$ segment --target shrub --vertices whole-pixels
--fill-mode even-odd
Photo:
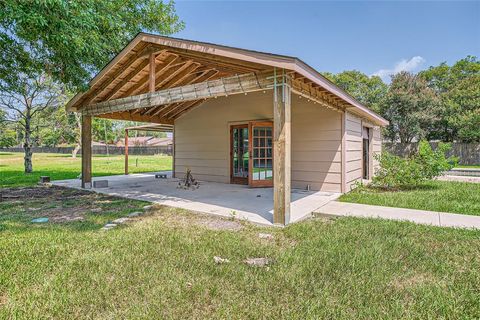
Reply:
[[[446,158],[446,152],[452,148],[450,144],[439,143],[437,149],[433,150],[428,142],[422,140],[419,144],[418,152],[409,158],[404,159],[384,151],[381,155],[374,155],[379,162],[380,168],[372,179],[371,185],[378,188],[391,189],[412,188],[417,186],[423,182],[434,178],[449,170],[455,166],[456,162],[456,158]]]

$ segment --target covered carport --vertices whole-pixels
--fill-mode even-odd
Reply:
[[[112,119],[138,121],[175,127],[175,122],[210,99],[266,91],[272,92],[273,128],[273,169],[273,223],[285,225],[290,219],[291,185],[291,109],[292,93],[305,98],[311,103],[339,112],[343,126],[346,110],[354,109],[357,115],[384,121],[324,78],[315,70],[296,58],[186,40],[177,39],[141,33],[92,80],[88,91],[76,95],[68,104],[67,109],[82,113],[82,187],[89,188],[92,182],[91,161],[91,118],[98,117]],[[342,167],[342,177],[341,190],[345,191],[345,173]],[[345,159],[345,141],[341,141],[342,159]]]

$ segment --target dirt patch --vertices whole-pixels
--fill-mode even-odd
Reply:
[[[218,218],[213,218],[209,219],[202,219],[196,222],[199,225],[205,226],[207,229],[214,230],[219,230],[238,231],[242,229],[243,228],[242,224],[237,221]]]
[[[39,218],[44,217],[49,218],[49,222],[56,223],[63,223],[81,221],[85,219],[87,213],[96,213],[101,214],[103,210],[99,207],[99,203],[109,204],[113,201],[112,197],[97,194],[92,192],[66,188],[55,186],[38,186],[34,187],[12,188],[6,188],[2,190],[2,202],[6,202],[17,205],[24,206],[23,211],[31,217]]]
[[[152,205],[151,209],[148,210],[149,213],[156,214],[162,219],[172,225],[190,226],[193,225],[200,226],[210,230],[219,231],[225,230],[228,231],[239,231],[244,228],[243,224],[239,221],[226,218],[211,216],[204,213],[196,212],[194,213],[187,211],[181,209],[158,205]]]
[[[93,194],[91,192],[73,189],[68,189],[56,186],[43,186],[39,187],[28,187],[10,188],[6,188],[2,189],[0,201],[4,202],[24,200],[41,199],[48,198],[52,200],[62,200],[77,199],[84,196],[90,196]]]
[[[417,274],[416,274],[404,277],[398,277],[392,280],[390,284],[392,287],[398,290],[403,290],[410,289],[427,284],[434,283],[436,279],[432,276],[424,273],[419,273]]]

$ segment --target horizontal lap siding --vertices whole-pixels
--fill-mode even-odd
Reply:
[[[333,192],[341,192],[341,114],[303,99],[293,96],[292,102],[292,187],[304,189],[309,185],[312,190],[317,190]]]
[[[228,183],[230,179],[230,124],[234,122],[243,123],[254,120],[273,119],[272,95],[271,91],[266,93],[257,93],[245,95],[238,95],[210,100],[175,121],[175,169],[178,177],[182,177],[187,168],[191,169],[194,177],[200,180]],[[292,96],[292,187],[305,189],[309,184],[312,190],[318,190],[336,192],[341,192],[341,114],[316,104],[310,103],[305,99],[300,99],[296,96]]]
[[[345,141],[346,147],[346,165],[345,163],[346,171],[346,191],[350,191],[352,187],[357,180],[361,179],[362,175],[362,124],[361,119],[350,113],[346,111],[346,127],[345,125],[346,135]]]
[[[369,122],[361,119],[347,111],[346,116],[346,191],[350,191],[355,182],[362,179],[362,126],[370,127],[371,141],[371,160],[370,164],[371,172],[375,173],[378,168],[378,162],[373,155],[380,154],[382,145],[381,128],[375,126]]]
[[[265,92],[251,93],[247,95],[236,95],[209,100],[175,121],[175,169],[178,177],[182,177],[187,168],[191,169],[195,178],[201,180],[226,183],[230,183],[230,122],[245,122],[262,119],[273,119],[272,91]]]

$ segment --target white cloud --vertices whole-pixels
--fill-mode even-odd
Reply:
[[[372,75],[381,77],[385,81],[389,81],[391,76],[403,71],[407,71],[409,72],[414,71],[426,62],[424,58],[420,56],[415,56],[408,60],[403,59],[396,63],[392,69],[380,69]]]

